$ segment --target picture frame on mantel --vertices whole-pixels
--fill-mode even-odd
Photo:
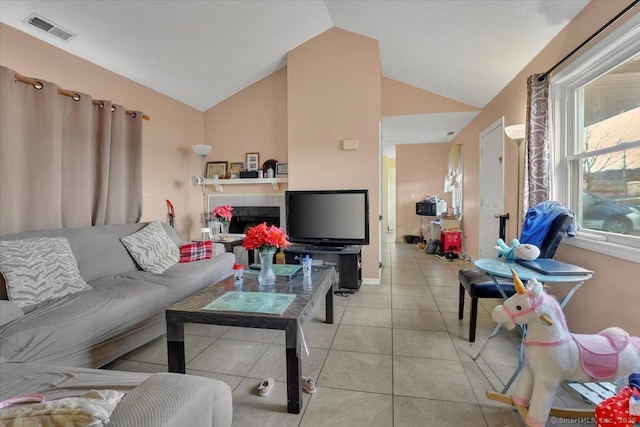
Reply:
[[[260,169],[259,154],[260,153],[246,153],[246,170],[249,171],[256,171]]]
[[[242,162],[232,162],[230,165],[230,167],[232,175],[240,176],[238,175],[241,173],[239,172],[244,171],[244,163]]]
[[[277,163],[276,166],[276,177],[288,177],[288,163]]]
[[[206,178],[218,178],[222,179],[226,178],[228,161],[214,161],[206,163]]]

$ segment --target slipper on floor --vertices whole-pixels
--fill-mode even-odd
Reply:
[[[309,377],[302,377],[302,386],[303,390],[309,394],[313,394],[316,392],[316,388],[315,383],[313,379]]]
[[[275,383],[273,378],[272,377],[268,377],[261,381],[260,385],[258,387],[259,395],[262,397],[267,397],[269,394]]]

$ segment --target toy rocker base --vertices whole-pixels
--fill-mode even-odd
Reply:
[[[549,415],[561,418],[574,419],[587,418],[591,418],[595,417],[595,407],[591,409],[579,409],[556,407],[551,407]],[[491,400],[496,401],[515,407],[523,421],[527,420],[528,408],[519,405],[514,402],[511,397],[504,394],[493,391],[486,391],[486,397]]]

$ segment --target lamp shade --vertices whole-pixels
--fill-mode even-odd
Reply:
[[[525,124],[520,124],[516,125],[513,125],[505,127],[504,131],[507,136],[508,137],[513,140],[523,140],[525,137]]]
[[[213,147],[209,145],[205,145],[199,144],[201,145],[192,145],[192,149],[194,153],[200,156],[205,156],[211,152],[212,148]]]

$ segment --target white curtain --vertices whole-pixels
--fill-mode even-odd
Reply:
[[[456,215],[461,213],[462,192],[463,176],[463,144],[457,144],[448,152],[448,171],[444,181],[444,192],[452,192],[452,206]]]

